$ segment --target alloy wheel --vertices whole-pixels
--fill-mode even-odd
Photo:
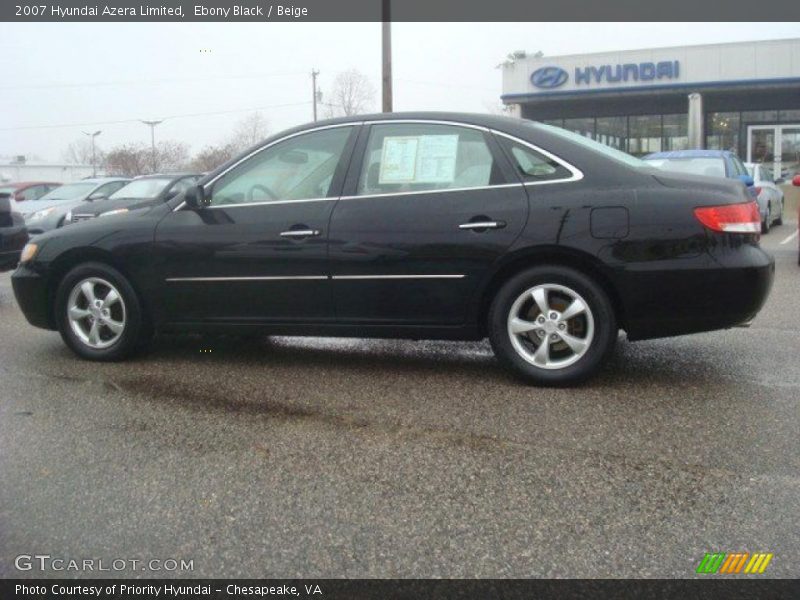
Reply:
[[[70,327],[77,338],[88,347],[95,349],[107,348],[116,343],[125,330],[126,320],[126,310],[124,300],[115,286],[106,280],[98,277],[89,277],[78,282],[72,289],[69,295],[67,305],[67,315]]]
[[[507,327],[511,342],[515,350],[523,359],[537,367],[552,370],[564,368],[577,362],[588,352],[594,338],[595,331],[594,318],[590,307],[583,297],[575,291],[565,286],[557,284],[540,284],[521,293],[512,305],[508,315]]]

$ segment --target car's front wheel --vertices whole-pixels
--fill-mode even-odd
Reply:
[[[612,351],[618,332],[614,311],[608,296],[598,284],[578,270],[560,266],[543,266],[527,270],[513,277],[500,288],[490,307],[488,328],[491,343],[496,355],[505,366],[532,383],[547,385],[567,385],[577,383],[593,375]]]
[[[58,328],[65,343],[82,358],[99,361],[121,360],[132,354],[146,338],[149,329],[143,314],[137,295],[128,281],[119,271],[103,263],[91,262],[74,267],[61,281],[56,296],[56,319]]]

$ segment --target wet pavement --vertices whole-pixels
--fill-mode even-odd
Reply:
[[[21,554],[45,554],[64,559],[193,560],[193,570],[159,571],[126,568],[112,575],[263,577],[690,577],[706,551],[774,552],[768,575],[800,577],[800,273],[795,242],[780,244],[793,230],[787,224],[766,235],[762,244],[777,257],[777,277],[770,300],[752,327],[634,344],[621,339],[614,357],[599,378],[577,389],[552,390],[522,386],[498,367],[487,344],[286,338],[245,341],[230,338],[170,337],[158,339],[149,354],[122,364],[95,364],[75,359],[55,333],[30,328],[15,305],[8,273],[0,277],[0,576],[75,576],[79,573],[15,571],[14,558]]]

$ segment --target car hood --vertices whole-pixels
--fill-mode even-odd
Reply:
[[[16,205],[16,210],[22,214],[28,216],[38,211],[55,206],[66,206],[82,201],[80,200],[75,201],[73,200],[27,200],[29,201],[19,202]]]
[[[105,200],[94,202],[82,202],[72,209],[73,214],[83,214],[96,216],[117,209],[126,208],[131,211],[157,204],[160,202],[157,198],[122,198],[113,200]]]
[[[56,215],[61,216],[65,215],[70,210],[84,201],[80,200],[75,200],[65,201],[61,201],[40,203],[37,201],[18,203],[17,206],[19,210],[26,219],[30,219],[35,212],[41,210],[53,207],[56,209],[46,216],[46,218],[51,218]],[[37,206],[33,208],[29,208],[26,204],[37,204]]]

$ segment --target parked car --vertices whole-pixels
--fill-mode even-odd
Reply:
[[[89,178],[80,181],[63,185],[46,194],[39,199],[26,202],[19,207],[24,216],[29,233],[33,235],[61,227],[64,223],[66,215],[70,209],[85,201],[102,201],[129,182],[130,178]]]
[[[16,204],[12,194],[0,191],[0,272],[7,271],[16,267],[19,261],[21,251],[29,239],[22,216],[16,209]]]
[[[756,163],[745,163],[748,173],[754,178],[754,188],[762,217],[762,233],[768,233],[772,225],[779,225],[783,224],[784,194],[779,185],[785,182],[780,178],[776,179],[768,165]]]
[[[726,328],[750,321],[763,305],[774,278],[774,261],[759,245],[760,221],[756,205],[740,182],[659,171],[641,160],[563,129],[508,117],[446,113],[397,113],[343,118],[301,126],[278,134],[199,180],[198,185],[164,203],[130,214],[97,219],[44,234],[30,242],[12,279],[19,305],[32,325],[59,331],[67,345],[82,358],[101,361],[126,358],[156,331],[187,331],[473,340],[488,338],[502,363],[527,380],[542,384],[570,384],[594,374],[612,349],[622,328],[631,341]]]
[[[32,200],[37,200],[47,193],[62,185],[61,183],[49,182],[13,182],[11,183],[5,183],[0,185],[0,194],[10,194],[13,199],[16,203]]]
[[[798,205],[798,263],[800,266],[800,205]],[[792,185],[796,187],[800,187],[800,174],[795,174],[792,180]]]
[[[747,188],[750,196],[758,202],[758,195],[755,189],[755,181],[739,157],[734,152],[718,150],[683,150],[652,153],[642,158],[654,167],[669,172],[727,178],[741,181]],[[759,203],[760,214],[764,217],[766,212]]]
[[[101,216],[109,216],[146,208],[163,202],[183,192],[197,182],[201,175],[194,173],[183,173],[179,174],[163,174],[143,176],[135,179],[109,196],[108,200],[101,202],[84,202],[76,206],[68,212],[65,218],[65,223],[72,223],[86,220]]]

